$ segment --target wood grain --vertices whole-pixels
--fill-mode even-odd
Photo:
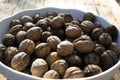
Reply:
[[[66,8],[71,8],[80,9],[86,12],[91,12],[97,15],[103,16],[105,18],[111,23],[119,27],[120,25],[120,20],[119,22],[120,16],[120,8],[116,1],[114,0],[58,0],[60,1],[56,0],[0,0],[0,19],[2,19],[11,15],[17,12],[18,11],[25,9],[32,9],[46,7],[51,7]],[[120,72],[118,69],[118,72],[114,75],[114,79],[116,80],[120,80],[119,74],[120,76]],[[5,80],[7,79],[3,77],[5,76],[0,75],[0,80]]]

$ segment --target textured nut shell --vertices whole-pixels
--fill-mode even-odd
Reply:
[[[16,35],[19,31],[23,30],[23,26],[21,25],[16,25],[12,27],[9,31],[10,34]]]
[[[60,75],[64,75],[64,73],[68,67],[68,65],[66,61],[64,60],[59,60],[55,61],[51,66],[51,69],[56,70]]]
[[[49,44],[47,43],[42,43],[38,44],[35,48],[35,54],[39,57],[44,58],[48,55],[50,54],[51,48]]]
[[[52,50],[56,50],[57,49],[57,45],[62,41],[56,36],[49,36],[47,39],[47,41],[50,45],[52,49]]]
[[[54,79],[60,79],[60,76],[58,72],[54,70],[50,70],[48,71],[44,74],[43,78]]]
[[[81,29],[73,26],[74,27],[70,26],[66,28],[65,32],[67,37],[72,38],[77,38],[81,36],[82,34],[82,33]]]
[[[34,40],[32,41],[37,41],[41,38],[42,34],[42,29],[39,27],[33,27],[29,29],[26,33],[26,38],[29,39]]]
[[[77,78],[83,78],[84,76],[84,72],[82,72],[82,70],[78,67],[70,67],[65,71],[64,78],[64,79],[68,79]]]
[[[74,47],[72,43],[68,41],[64,41],[60,42],[57,46],[57,51],[59,56],[64,56],[64,57],[69,55],[72,54],[72,53],[74,49]]]
[[[28,66],[30,59],[29,55],[24,52],[20,52],[14,56],[11,62],[11,67],[16,70],[18,71],[22,71]]]
[[[5,52],[5,64],[8,65],[9,65],[12,59],[19,51],[16,47],[7,47],[6,51]]]
[[[51,52],[46,58],[46,60],[49,65],[49,66],[59,59],[60,59],[60,57],[57,52]]]
[[[19,46],[19,50],[25,52],[30,55],[32,54],[35,48],[35,44],[32,40],[28,39],[26,39],[22,41]]]
[[[76,50],[81,53],[88,53],[94,50],[94,43],[92,41],[88,40],[80,40],[75,43],[74,44]]]
[[[25,15],[21,17],[21,22],[24,24],[28,22],[33,22],[33,20],[30,16],[26,15]]]
[[[46,61],[43,59],[39,58],[35,60],[32,64],[31,68],[30,69],[31,73],[33,76],[42,77],[44,73],[48,70],[48,66]]]
[[[24,31],[19,31],[16,35],[16,39],[17,43],[19,43],[25,39],[26,37],[26,32]]]
[[[50,24],[52,29],[57,29],[61,28],[64,24],[64,20],[63,17],[57,16],[53,18],[50,22]]]

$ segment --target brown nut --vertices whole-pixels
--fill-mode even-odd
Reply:
[[[57,52],[51,52],[46,58],[46,60],[49,66],[55,62],[56,61],[60,59],[60,57]]]
[[[50,45],[52,50],[54,50],[54,52],[57,48],[57,45],[62,41],[56,36],[49,36],[47,39],[47,41]]]
[[[26,32],[24,31],[19,31],[16,35],[16,40],[18,44],[26,38]]]
[[[118,30],[116,26],[112,25],[111,25],[107,27],[106,26],[105,30],[112,38],[113,41],[117,41],[116,40],[118,36]]]
[[[73,19],[72,15],[69,13],[65,13],[64,15],[64,19],[65,23],[70,23]]]
[[[39,58],[35,60],[32,64],[32,65],[30,69],[31,73],[33,76],[42,77],[47,70],[48,70],[48,66],[46,61],[43,59]]]
[[[9,66],[12,59],[19,51],[16,47],[7,47],[7,48],[4,55],[5,57],[5,64]]]
[[[57,30],[53,30],[53,34],[57,36],[62,40],[66,39],[65,38],[65,31],[62,29],[55,29]]]
[[[58,14],[57,13],[52,11],[48,11],[47,15],[48,17],[51,16],[56,17]]]
[[[33,18],[27,15],[25,15],[21,17],[21,21],[23,25],[24,24],[28,22],[33,22]]]
[[[92,22],[96,21],[95,20],[95,15],[90,12],[88,12],[84,14],[83,19],[84,20],[88,20]]]
[[[86,35],[84,35],[79,38],[73,41],[74,46],[77,51],[81,53],[88,53],[93,51],[94,49],[94,44],[92,40],[90,39],[91,38]],[[86,39],[85,40],[85,38],[86,38]]]
[[[36,26],[38,26],[44,31],[46,31],[48,26],[49,26],[49,22],[47,18],[46,18],[39,20],[36,24]]]
[[[95,54],[99,55],[99,56],[105,51],[106,51],[105,47],[103,45],[99,44],[95,44],[95,49],[94,50]]]
[[[30,55],[32,54],[35,48],[35,44],[32,40],[28,39],[26,39],[22,41],[19,45],[19,50],[25,52]]]
[[[107,33],[102,33],[99,37],[99,42],[106,47],[109,47],[111,44],[112,40],[111,36]]]
[[[82,21],[78,19],[74,19],[71,23],[75,25],[81,26],[80,25]]]
[[[57,46],[57,51],[58,55],[64,57],[69,55],[73,53],[71,52],[73,52],[74,48],[73,44],[69,41],[64,41],[60,42]]]
[[[86,65],[91,64],[100,65],[100,57],[97,55],[93,53],[88,53],[90,54],[86,54],[84,58],[84,62]]]
[[[99,37],[103,32],[104,34],[104,29],[102,28],[94,28],[91,34],[92,39],[98,41]]]
[[[96,75],[102,72],[102,70],[98,65],[90,64],[88,65],[84,68],[85,77],[86,76],[87,77],[91,76]]]
[[[28,66],[30,59],[29,55],[24,52],[20,52],[14,56],[11,62],[11,67],[16,70],[19,71],[24,71],[22,70],[26,69],[27,65]]]
[[[14,26],[21,24],[21,21],[19,19],[15,19],[13,20],[12,20],[10,24],[10,28],[12,28]]]
[[[83,71],[78,67],[68,67],[70,68],[66,68],[68,69],[66,70],[64,75],[64,79],[68,79],[79,78],[83,78],[85,75]]]
[[[15,25],[17,26],[13,26],[9,31],[10,34],[16,35],[19,31],[23,30],[23,26],[21,25]]]
[[[64,73],[68,67],[68,65],[66,61],[64,60],[58,60],[56,61],[51,65],[51,69],[54,70],[56,70],[60,75],[64,75]]]
[[[72,26],[70,25],[66,28],[65,33],[68,38],[77,38],[81,36],[83,32],[82,31],[79,27],[80,26],[74,25]]]
[[[83,31],[85,34],[90,34],[95,27],[93,23],[90,21],[85,20],[85,21],[82,22],[80,27]]]
[[[3,55],[5,55],[6,47],[2,44],[0,44],[0,61],[4,63],[5,56]]]
[[[43,76],[43,78],[52,79],[60,79],[60,76],[58,72],[54,70],[50,70],[46,72]]]
[[[66,57],[65,59],[70,66],[80,66],[82,62],[81,58],[77,55],[76,54],[72,54],[72,55]]]
[[[40,14],[35,14],[33,18],[35,22],[35,23],[42,19],[44,19],[44,17]]]
[[[101,53],[101,62],[103,63],[101,63],[103,70],[106,70],[113,66],[117,60],[117,56],[116,53],[110,50],[105,51],[102,55]]]
[[[48,31],[44,31],[42,34],[42,41],[45,42],[46,42],[48,37],[52,35],[52,33]]]
[[[15,36],[11,34],[5,34],[2,38],[2,43],[6,46],[15,46],[16,42]]]
[[[60,16],[58,16],[54,17],[50,22],[50,25],[52,29],[57,29],[61,28],[64,24],[64,18]]]
[[[41,38],[42,34],[42,29],[39,27],[33,27],[29,29],[26,33],[26,38],[29,39],[34,40],[32,41],[37,41]]]
[[[50,54],[51,48],[49,44],[47,43],[42,43],[38,44],[35,48],[35,53],[37,56],[38,57],[44,58],[48,55]]]
[[[31,22],[28,22],[24,24],[23,30],[27,31],[29,29],[35,26],[36,25]]]

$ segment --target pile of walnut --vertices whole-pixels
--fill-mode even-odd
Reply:
[[[12,68],[18,71],[20,71],[24,73],[30,74],[34,76],[45,78],[59,79],[78,78],[80,78],[92,76],[101,73],[101,72],[106,70],[113,66],[118,60],[120,53],[120,46],[115,42],[117,38],[118,34],[118,32],[117,28],[113,25],[111,25],[105,28],[98,22],[97,23],[96,18],[93,14],[89,12],[85,13],[82,20],[78,19],[73,19],[72,15],[69,13],[60,13],[58,14],[54,12],[48,12],[46,16],[42,16],[41,14],[37,14],[32,17],[27,15],[22,16],[20,19],[11,20],[9,32],[3,36],[2,40],[2,44],[0,46],[0,59],[3,63]]]

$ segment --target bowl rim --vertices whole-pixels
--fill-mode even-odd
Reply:
[[[84,13],[86,12],[79,9],[75,9],[71,8],[73,9],[69,8],[64,8],[50,7],[41,7],[43,8],[35,9],[27,9],[21,10],[15,13],[14,14],[4,18],[0,20],[0,23],[8,19],[18,15],[24,12],[35,11],[43,9],[52,9],[65,10],[76,10],[80,12]],[[108,72],[110,72],[114,70],[119,68],[120,66],[120,59],[117,63],[110,68],[106,70],[99,74],[93,76],[82,78],[78,78],[76,79],[84,80],[96,78],[100,76],[102,76],[106,74],[108,74]],[[9,71],[10,71],[15,74],[18,75],[27,76],[25,77],[36,79],[44,79],[46,78],[41,78],[37,77],[27,74],[26,74],[22,72],[17,71],[7,66],[3,63],[0,61],[0,67],[1,67]],[[94,15],[97,17],[102,19],[109,24],[111,23],[104,18],[104,17],[98,15]],[[49,80],[51,79],[47,79],[45,80]],[[120,29],[118,29],[119,30],[120,32]],[[70,80],[69,78],[68,80]],[[71,80],[73,80],[72,78]]]

